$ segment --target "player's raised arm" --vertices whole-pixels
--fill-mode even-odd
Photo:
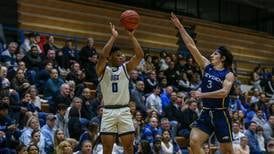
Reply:
[[[171,17],[170,18],[176,28],[178,28],[178,29],[183,40],[186,46],[191,53],[195,60],[201,68],[203,68],[207,65],[211,63],[203,56],[202,55],[197,48],[193,39],[189,36],[184,27],[179,20],[175,14],[171,13]]]
[[[111,23],[110,22],[110,26],[112,34],[110,38],[102,50],[102,52],[99,58],[98,62],[96,66],[96,72],[99,78],[100,77],[101,77],[103,73],[104,69],[105,66],[108,60],[107,58],[109,57],[110,53],[112,47],[114,42],[118,36],[118,34],[117,30],[116,30],[114,25]]]
[[[138,41],[134,35],[135,30],[133,31],[128,31],[128,33],[129,37],[133,44],[133,49],[135,53],[135,54],[126,65],[127,65],[127,71],[130,72],[138,66],[141,60],[144,56],[143,50],[142,49]]]

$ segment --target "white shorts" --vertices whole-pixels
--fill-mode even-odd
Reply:
[[[103,110],[102,121],[101,120],[100,134],[116,134],[121,135],[135,132],[135,129],[133,124],[132,115],[130,112],[130,111],[129,107],[122,107],[124,108],[112,109],[108,109],[104,108]]]

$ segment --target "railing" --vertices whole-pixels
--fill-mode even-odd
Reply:
[[[41,35],[49,36],[52,35],[52,36],[61,38],[66,39],[72,39],[74,44],[74,48],[77,49],[78,49],[78,45],[80,41],[86,41],[87,39],[86,37],[72,36],[65,35],[61,34],[54,33],[50,33],[35,31],[30,30],[26,29],[20,29],[3,25],[4,32],[5,31],[9,31],[18,33],[19,38],[20,42],[20,43],[24,42],[26,32],[27,33],[33,32],[37,32]],[[158,48],[146,47],[142,47],[144,51],[149,52],[153,51],[154,52],[169,51],[173,52],[177,52],[176,50],[168,48]],[[96,44],[103,45],[105,45],[107,41],[99,40],[95,40]],[[118,43],[119,47],[128,49],[132,47],[126,44],[119,44]]]

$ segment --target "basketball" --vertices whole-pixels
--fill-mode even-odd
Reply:
[[[140,17],[138,13],[136,11],[132,10],[127,10],[125,11],[121,14],[120,21],[123,27],[124,27],[128,30],[131,31],[138,28],[139,26],[140,21]]]

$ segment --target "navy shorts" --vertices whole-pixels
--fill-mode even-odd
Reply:
[[[194,122],[192,126],[197,128],[208,134],[209,136],[214,132],[217,138],[220,143],[228,143],[232,142],[232,138],[231,121],[229,114],[227,110],[207,109],[203,109],[201,114],[198,119]]]

